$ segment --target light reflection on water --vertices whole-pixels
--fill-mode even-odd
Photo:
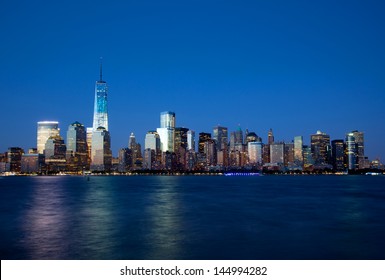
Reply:
[[[152,194],[149,198],[150,204],[145,210],[151,219],[151,225],[146,238],[152,245],[149,253],[148,254],[148,258],[153,259],[163,259],[161,258],[173,259],[180,255],[182,250],[181,245],[184,237],[181,227],[182,222],[181,217],[181,207],[179,199],[179,194],[177,177],[165,176],[163,177],[159,177],[159,186]]]
[[[385,199],[384,178],[350,177],[312,177],[272,176],[240,178],[151,176],[147,177],[91,177],[90,181],[83,177],[64,177],[4,178],[0,183],[0,235],[2,242],[0,246],[0,258],[5,259],[381,259],[385,258],[385,244],[383,240],[385,233]]]

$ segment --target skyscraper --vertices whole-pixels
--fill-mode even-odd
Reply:
[[[191,130],[190,129],[187,133],[187,137],[188,149],[189,150],[195,151],[195,131]]]
[[[160,148],[160,143],[159,134],[155,131],[148,131],[145,137],[145,149],[150,149],[155,151],[156,153],[159,152]]]
[[[294,162],[297,168],[298,167],[302,167],[303,165],[303,137],[301,136],[295,136],[294,139]]]
[[[356,130],[352,131],[355,140],[357,152],[357,158],[356,160],[358,169],[362,169],[365,168],[365,163],[364,144],[364,133]]]
[[[262,163],[262,144],[259,140],[258,142],[254,141],[252,142],[248,142],[248,160],[249,164],[254,165],[261,165]]]
[[[96,82],[95,87],[95,95],[94,108],[93,127],[93,131],[95,131],[100,127],[104,127],[108,132],[108,120],[107,99],[107,95],[108,91],[107,84],[102,78],[102,62],[100,65],[100,76],[99,81]]]
[[[175,112],[165,111],[166,112],[161,112],[160,117],[160,128],[156,129],[160,137],[161,147],[161,151],[164,152],[174,152],[175,130]]]
[[[270,128],[269,132],[268,133],[268,143],[269,145],[273,143],[274,143],[274,137],[272,129]]]
[[[112,155],[110,147],[110,135],[108,131],[103,127],[99,127],[96,131],[93,131],[92,138],[91,164],[90,169],[96,171],[108,171],[111,169],[112,161]]]
[[[20,172],[21,170],[21,165],[22,155],[24,154],[24,150],[22,148],[18,147],[11,147],[8,149],[7,156],[7,161],[9,165],[9,171],[14,172]]]
[[[346,134],[346,152],[347,162],[347,166],[349,170],[355,170],[357,167],[357,146],[355,140],[355,138],[353,132],[351,132]]]
[[[333,140],[332,143],[332,159],[333,169],[336,171],[341,171],[345,169],[344,162],[345,149],[344,147],[345,145],[343,140],[341,139],[337,139],[339,140]]]
[[[44,152],[46,141],[51,137],[59,136],[60,131],[58,125],[60,124],[56,121],[41,121],[37,123],[37,150],[39,154],[43,154]]]
[[[217,151],[227,150],[228,140],[228,131],[227,127],[215,126],[213,129],[213,140],[217,141],[216,142],[216,147]]]
[[[316,165],[324,165],[329,163],[330,154],[331,150],[330,145],[330,136],[320,131],[316,131],[318,133],[311,135],[311,150],[315,164]]]
[[[95,93],[94,112],[92,133],[91,154],[91,164],[90,169],[97,171],[110,171],[112,164],[112,155],[111,150],[110,135],[108,127],[108,118],[107,99],[107,95],[108,91],[107,84],[103,79],[102,74],[102,63],[100,63],[100,76],[99,81],[96,82],[95,87]]]
[[[70,163],[71,169],[80,171],[86,167],[88,163],[87,133],[86,129],[82,123],[75,122],[68,126],[67,135],[67,163]]]
[[[285,161],[285,144],[282,142],[277,143],[275,142],[270,145],[270,163],[275,164],[283,165]]]
[[[209,140],[211,140],[211,133],[208,133],[203,132],[199,133],[198,152],[201,154],[205,154],[204,147],[205,144],[204,143]]]
[[[45,156],[45,162],[47,169],[47,171],[52,172],[65,171],[66,169],[66,146],[63,139],[60,135],[56,135],[58,136],[52,136],[46,141],[44,154]]]

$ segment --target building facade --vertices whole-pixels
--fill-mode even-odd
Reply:
[[[108,89],[107,84],[104,80],[103,82],[102,71],[102,64],[100,64],[100,77],[98,81],[96,82],[95,87],[94,113],[93,120],[93,131],[97,131],[98,127],[102,127],[107,131],[109,130],[108,125],[108,105],[107,101]]]
[[[39,121],[37,124],[37,152],[40,154],[44,154],[45,145],[47,140],[51,137],[59,136],[60,134],[59,123],[56,121]]]

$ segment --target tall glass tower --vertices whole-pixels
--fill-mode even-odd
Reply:
[[[175,112],[166,111],[165,112],[161,112],[160,117],[160,128],[157,128],[157,133],[158,133],[160,137],[161,147],[161,151],[164,152],[174,152],[175,132]]]
[[[98,131],[96,130],[100,127],[106,128],[104,129],[108,131],[108,118],[107,101],[107,97],[108,89],[107,84],[102,78],[102,63],[100,63],[100,77],[99,81],[96,82],[95,89],[94,115],[93,120],[93,131]]]
[[[60,124],[56,121],[39,121],[37,124],[37,150],[39,154],[43,154],[44,153],[45,145],[50,136],[59,136],[60,131],[58,125]]]

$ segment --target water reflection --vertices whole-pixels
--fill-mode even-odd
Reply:
[[[35,259],[49,259],[54,251],[57,258],[64,258],[67,253],[68,241],[67,236],[69,224],[67,224],[69,212],[65,208],[65,201],[64,186],[60,179],[52,177],[41,177],[36,179],[34,187],[31,194],[31,201],[22,222],[23,226],[23,231],[25,235],[21,242],[24,243],[24,247],[26,248],[30,258]]]
[[[116,232],[116,228],[118,224],[113,209],[115,203],[111,188],[107,179],[103,177],[92,178],[92,182],[87,182],[88,186],[85,188],[84,199],[78,213],[78,221],[75,234],[77,239],[77,247],[82,249],[80,254],[81,258],[92,259],[105,259],[110,257],[114,252],[114,246],[116,242],[113,237]]]
[[[181,212],[183,211],[183,207],[179,198],[180,191],[178,189],[180,185],[177,177],[164,176],[156,178],[158,185],[156,189],[149,198],[149,204],[146,211],[150,217],[151,223],[149,227],[149,231],[146,238],[151,246],[149,250],[149,259],[176,259],[181,253],[184,236],[181,226]]]

